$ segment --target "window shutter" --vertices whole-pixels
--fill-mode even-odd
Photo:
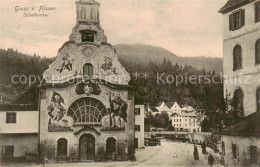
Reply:
[[[260,165],[260,148],[258,148],[257,151],[257,164]]]
[[[247,163],[249,166],[250,162],[250,146],[248,146],[246,150],[246,155]]]
[[[255,5],[255,22],[259,22],[260,20],[260,2],[256,2]]]
[[[242,9],[241,12],[241,27],[245,25],[245,9]]]
[[[237,144],[236,146],[236,153],[237,155],[236,156],[239,161],[239,148]]]
[[[233,14],[229,15],[229,30],[232,31],[233,29]]]

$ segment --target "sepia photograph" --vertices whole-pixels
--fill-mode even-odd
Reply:
[[[51,0],[0,0],[0,166],[7,167],[57,167],[70,167],[85,166],[102,167],[129,166],[152,167],[181,166],[186,167],[260,167],[260,0]]]

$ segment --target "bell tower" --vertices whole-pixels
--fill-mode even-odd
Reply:
[[[99,45],[103,42],[107,43],[107,38],[104,33],[104,31],[100,25],[99,11],[100,3],[99,3],[94,0],[80,0],[75,2],[76,6],[76,24],[72,31],[73,31],[71,34],[69,39],[71,42],[80,43],[88,42],[93,43]]]

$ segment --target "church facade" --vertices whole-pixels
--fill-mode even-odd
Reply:
[[[80,0],[76,2],[76,11],[77,15],[76,24],[69,37],[69,41],[65,42],[58,52],[56,59],[43,74],[44,82],[40,87],[39,104],[39,147],[38,152],[41,159],[46,158],[50,160],[62,161],[66,161],[70,159],[76,159],[80,161],[93,160],[102,157],[107,156],[112,159],[116,159],[126,160],[129,155],[133,153],[134,145],[134,94],[130,85],[129,87],[130,75],[120,63],[115,50],[107,41],[104,31],[100,25],[99,14],[99,10],[100,4],[92,0]]]

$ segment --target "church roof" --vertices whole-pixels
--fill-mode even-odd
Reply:
[[[251,2],[256,1],[254,0],[228,0],[226,3],[218,12],[224,14],[228,12],[243,6]]]
[[[227,135],[233,135],[250,136],[256,136],[260,137],[260,112],[256,112],[244,118],[243,120],[236,124],[228,127],[224,128],[224,130],[222,130],[222,134]]]

